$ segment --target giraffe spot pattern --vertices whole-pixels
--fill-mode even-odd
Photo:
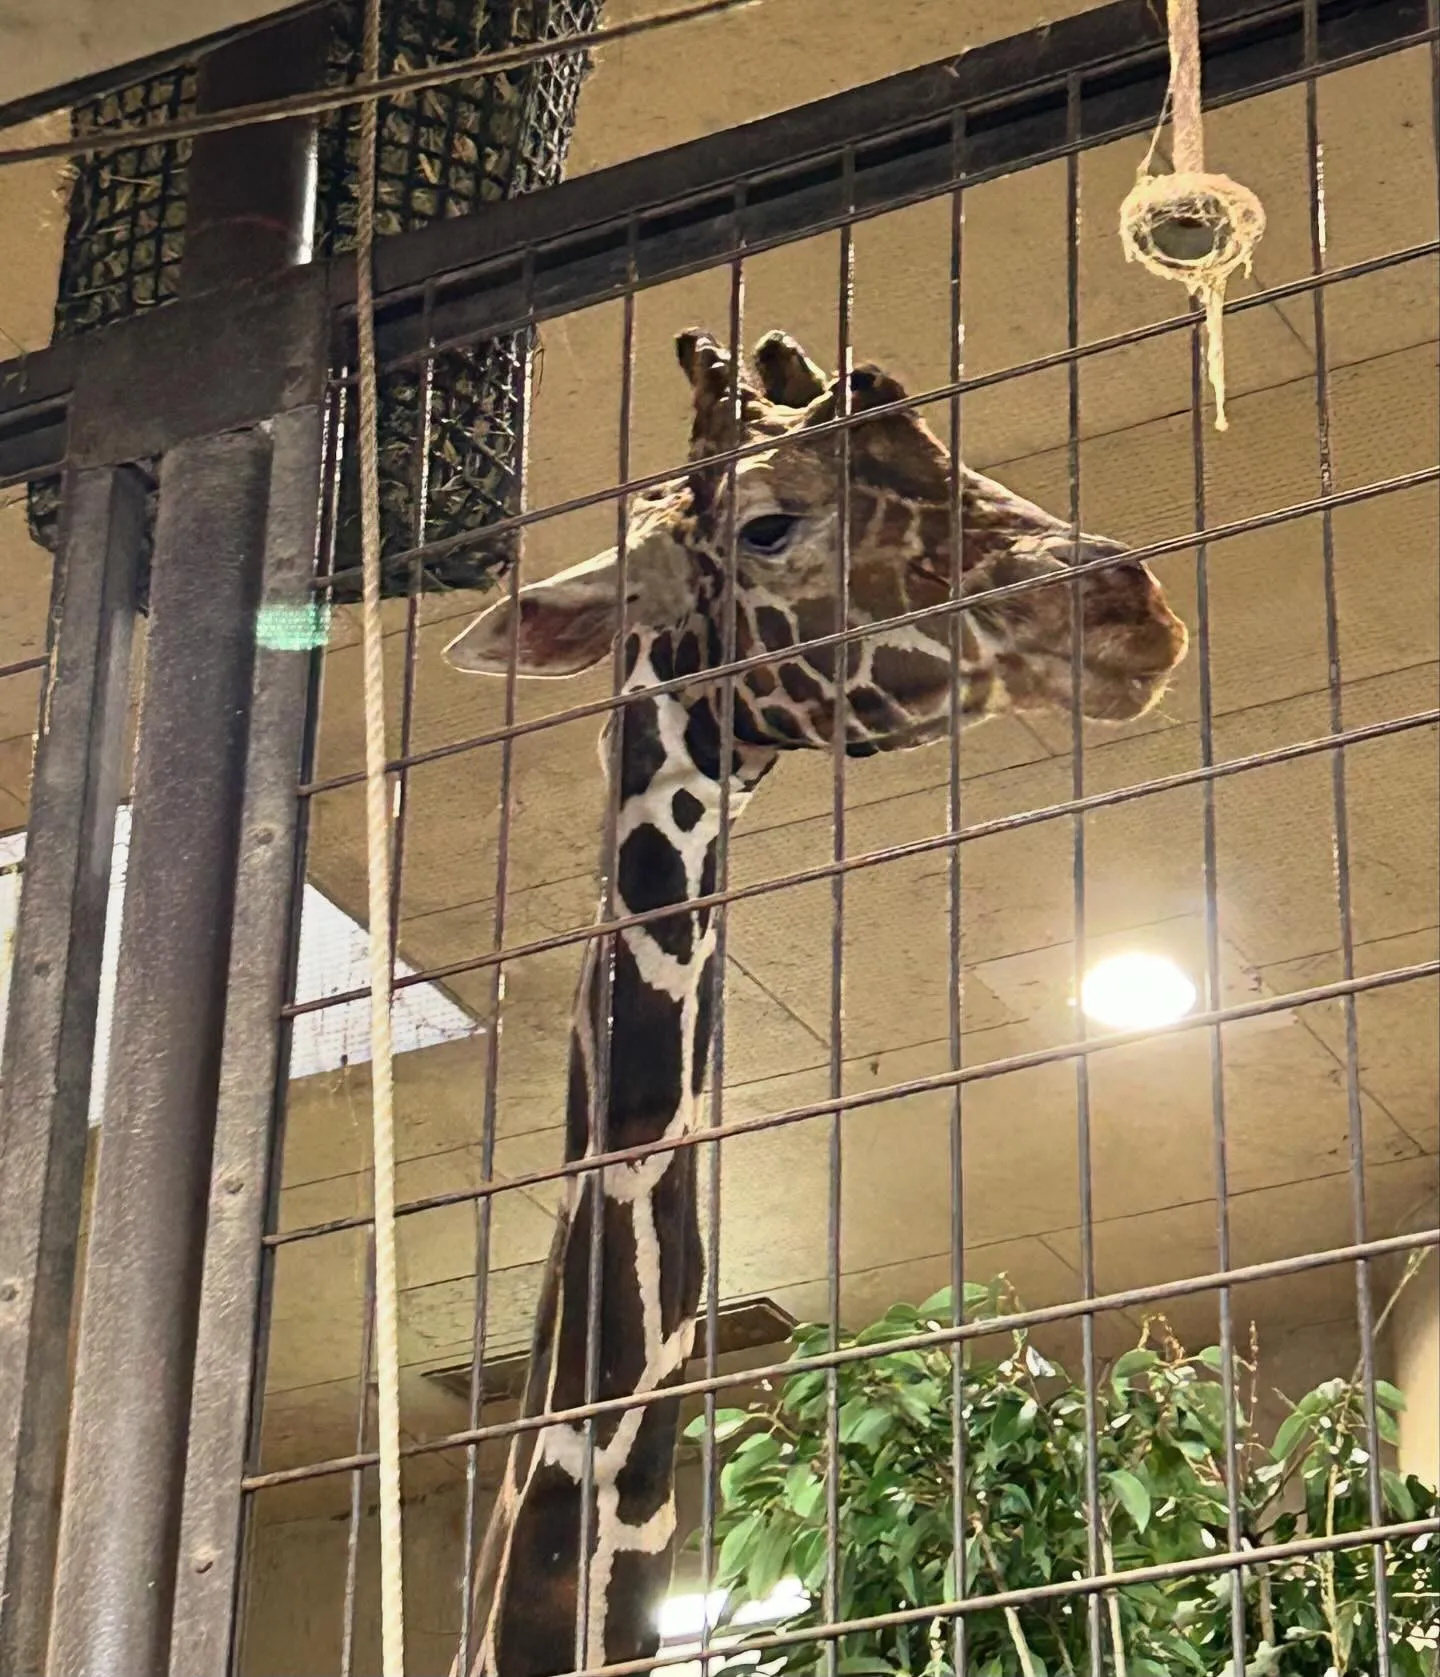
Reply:
[[[950,671],[946,661],[914,649],[881,643],[873,649],[871,664],[871,679],[883,690],[902,704],[910,704],[948,690]]]
[[[798,721],[790,712],[777,705],[769,705],[762,708],[762,716],[767,728],[778,738],[798,744],[805,742],[806,736]]]
[[[616,1475],[615,1483],[618,1494],[617,1518],[623,1525],[639,1526],[666,1505],[670,1497],[673,1456],[677,1440],[680,1400],[672,1399],[647,1405],[641,1417],[634,1447]],[[682,1370],[671,1377],[670,1384],[679,1379]]]
[[[781,683],[787,695],[797,704],[803,705],[819,703],[825,698],[825,692],[818,682],[798,664],[792,662],[782,666],[780,672]]]
[[[674,846],[656,826],[646,823],[629,833],[620,847],[617,870],[618,890],[628,912],[641,913],[670,904],[683,903],[688,895],[688,884],[682,858]],[[689,962],[693,947],[692,914],[683,909],[645,924],[642,933],[651,937],[662,950],[680,962]]]
[[[623,711],[623,733],[621,757],[621,799],[626,801],[644,794],[664,764],[667,756],[660,736],[659,714],[656,700],[648,698],[628,700]]]
[[[673,795],[671,807],[672,818],[677,828],[682,832],[692,831],[704,813],[704,805],[687,789],[681,788]]]
[[[655,1555],[634,1549],[621,1550],[614,1556],[611,1573],[610,1606],[605,1628],[604,1659],[606,1664],[652,1657],[658,1648],[659,1638],[654,1616],[654,1602],[665,1593],[670,1582],[672,1544],[667,1544],[662,1554]],[[553,1669],[568,1670],[574,1663],[568,1655],[563,1665]]]
[[[757,607],[755,613],[756,629],[762,645],[768,650],[778,650],[786,648],[793,644],[794,638],[789,620],[783,612],[774,607],[762,604]]]
[[[682,1003],[643,981],[627,933],[617,937],[611,997],[613,1022],[610,1061],[609,1131],[607,1141],[610,1148],[622,1148],[659,1139],[678,1107],[682,1096]]]

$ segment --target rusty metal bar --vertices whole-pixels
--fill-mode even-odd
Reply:
[[[70,1316],[86,1154],[92,1064],[117,803],[125,779],[124,744],[136,580],[144,530],[146,485],[133,470],[98,469],[71,473],[66,486],[64,524],[52,583],[51,646],[37,735],[24,882],[16,937],[0,1110],[0,1602],[0,1674],[22,1677],[39,1670],[46,1637],[67,1411]]]
[[[120,1677],[165,1669],[218,1077],[259,573],[271,455],[269,435],[253,429],[179,447],[163,462],[151,592],[151,620],[135,777],[134,812],[107,1090],[82,1304],[48,1669],[53,1677]]]
[[[296,851],[302,808],[294,791],[312,730],[312,655],[301,648],[260,645],[255,651],[224,1040],[222,1049],[170,1658],[171,1677],[223,1677],[229,1668],[241,1541],[241,1477],[245,1469],[257,1348],[262,1242],[276,1138],[273,1121],[287,1029],[279,1017],[294,951],[292,923],[301,883]],[[261,610],[306,621],[316,546],[323,423],[318,409],[303,409],[274,421]]]

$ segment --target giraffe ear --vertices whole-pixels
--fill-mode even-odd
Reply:
[[[443,651],[446,662],[468,673],[504,675],[509,672],[515,605],[519,611],[516,663],[517,673],[530,676],[569,677],[592,667],[606,655],[613,643],[617,621],[615,549],[611,549],[551,577],[523,586],[514,600],[509,595],[479,614]]]
[[[617,552],[613,547],[577,565],[521,588],[514,603],[510,594],[481,613],[443,651],[451,667],[470,673],[506,675],[510,669],[513,615],[512,604],[519,606],[515,669],[520,676],[560,678],[574,676],[595,666],[610,653],[621,620],[617,607]],[[675,542],[654,531],[627,550],[625,572],[626,622],[663,624],[681,617],[691,594],[688,561]]]

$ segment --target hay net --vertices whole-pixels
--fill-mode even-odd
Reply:
[[[589,55],[576,53],[379,102],[375,232],[388,237],[556,183],[562,174]],[[426,541],[480,530],[517,509],[519,433],[526,337],[510,334],[434,358],[428,392],[419,367],[387,373],[379,383],[383,555],[393,557],[421,539],[416,507],[423,493]],[[67,225],[54,322],[56,340],[76,336],[175,299],[184,249],[189,140],[135,145],[80,161],[70,177]],[[604,0],[382,0],[381,73],[390,74],[597,28]],[[315,247],[318,258],[342,253],[354,247],[358,204],[359,112],[353,107],[327,112],[319,121]],[[131,124],[164,122],[194,113],[196,67],[184,65],[76,107],[71,116],[76,137]],[[359,0],[334,0],[325,85],[346,85],[359,73],[363,19]],[[335,568],[359,565],[358,472],[352,445],[343,459]],[[463,549],[422,564],[419,582],[426,588],[484,585],[487,561]],[[52,477],[29,486],[29,520],[34,539],[54,551],[61,485]],[[385,594],[404,594],[411,585],[410,566],[386,566]],[[336,600],[359,597],[359,575],[336,581]],[[416,445],[428,420],[429,444],[422,462]]]

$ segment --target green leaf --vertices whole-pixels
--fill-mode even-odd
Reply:
[[[812,1528],[801,1533],[791,1548],[791,1560],[794,1572],[806,1590],[815,1590],[823,1583],[826,1573],[826,1535],[823,1530]]]
[[[1271,1452],[1273,1459],[1282,1461],[1289,1456],[1297,1442],[1307,1430],[1310,1424],[1310,1417],[1297,1408],[1278,1428]]]
[[[1001,1284],[998,1280],[988,1283],[965,1282],[963,1288],[963,1301],[966,1315],[972,1317],[995,1316],[999,1311]]]
[[[855,1655],[857,1656],[841,1656],[837,1662],[837,1669],[842,1677],[891,1677],[897,1668],[885,1661],[871,1656]]]
[[[793,1534],[787,1522],[783,1518],[770,1521],[751,1554],[746,1576],[746,1588],[752,1600],[762,1601],[771,1595],[784,1572]]]
[[[1223,1368],[1223,1356],[1219,1347],[1210,1346],[1198,1353],[1196,1360],[1205,1366],[1218,1371]]]
[[[942,1319],[953,1322],[953,1289],[947,1285],[934,1293],[917,1307],[917,1315],[922,1318]],[[967,1304],[970,1286],[966,1286]]]
[[[729,1531],[721,1545],[716,1562],[716,1584],[722,1587],[731,1583],[744,1572],[750,1549],[762,1526],[763,1516],[752,1512]]]
[[[723,1442],[743,1428],[751,1420],[759,1418],[747,1410],[732,1408],[715,1410],[713,1439],[717,1442]],[[684,1438],[694,1440],[704,1440],[706,1425],[706,1418],[703,1413],[690,1422],[684,1430]]]
[[[812,1472],[808,1464],[798,1464],[787,1473],[783,1494],[786,1504],[795,1514],[804,1519],[812,1518],[823,1503],[825,1488],[824,1480]]]
[[[1106,1474],[1107,1482],[1139,1532],[1143,1533],[1149,1525],[1152,1507],[1150,1493],[1147,1487],[1132,1471],[1121,1469]]]
[[[892,1428],[894,1423],[893,1416],[886,1409],[873,1405],[865,1398],[853,1398],[841,1407],[839,1418],[839,1439],[842,1444],[858,1444],[863,1448],[874,1449]]]
[[[1389,1382],[1376,1379],[1375,1386],[1377,1400],[1383,1406],[1393,1412],[1400,1413],[1407,1409],[1407,1401],[1403,1392]]]
[[[1157,1352],[1144,1348],[1136,1348],[1124,1354],[1117,1359],[1111,1370],[1111,1380],[1118,1392],[1122,1389],[1121,1383],[1133,1374],[1153,1369],[1161,1360]]]
[[[1381,1408],[1376,1411],[1376,1421],[1378,1430],[1382,1439],[1393,1445],[1398,1445],[1400,1441],[1400,1434],[1398,1425],[1388,1409]]]
[[[1409,1521],[1418,1518],[1415,1502],[1408,1486],[1399,1473],[1389,1469],[1382,1469],[1381,1476],[1386,1501],[1389,1505],[1402,1520]]]
[[[744,1440],[720,1473],[720,1487],[726,1504],[734,1501],[745,1486],[759,1472],[776,1461],[779,1456],[779,1443],[771,1433],[761,1433]]]
[[[826,1387],[826,1370],[812,1370],[788,1379],[783,1392],[783,1407],[792,1414],[802,1417],[819,1399],[823,1399]]]

